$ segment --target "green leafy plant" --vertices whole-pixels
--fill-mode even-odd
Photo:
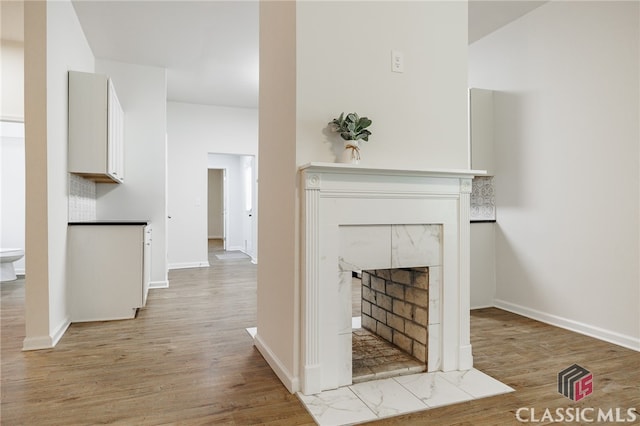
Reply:
[[[342,139],[349,141],[350,140],[356,141],[361,139],[367,142],[369,137],[372,133],[365,128],[369,127],[373,121],[366,117],[359,117],[357,113],[350,113],[345,116],[344,111],[339,117],[332,120],[329,124],[335,132],[339,132]]]

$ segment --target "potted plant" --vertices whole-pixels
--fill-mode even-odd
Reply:
[[[356,112],[346,114],[346,117],[343,111],[338,118],[334,118],[329,124],[333,131],[340,134],[341,138],[345,141],[345,150],[343,156],[343,162],[358,163],[360,159],[360,151],[359,140],[367,141],[371,133],[367,128],[372,124],[372,120],[366,117],[360,117]]]

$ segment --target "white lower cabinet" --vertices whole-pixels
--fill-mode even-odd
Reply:
[[[70,224],[68,228],[68,291],[67,296],[72,322],[98,321],[134,318],[138,309],[145,305],[149,282],[149,266],[150,228],[143,223],[134,224]]]

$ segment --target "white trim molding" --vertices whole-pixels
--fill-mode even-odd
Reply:
[[[30,351],[35,350],[50,349],[56,346],[70,325],[71,324],[69,315],[67,316],[50,336],[44,336],[26,337],[23,341],[23,351]]]
[[[540,311],[499,299],[494,300],[494,307],[510,312],[548,324],[614,344],[640,352],[640,339],[632,336],[625,335],[566,318]]]
[[[163,281],[151,281],[149,284],[149,289],[159,289],[168,288],[169,286],[169,281],[165,281],[167,280]]]
[[[260,338],[259,331],[257,331],[254,340],[254,345],[265,359],[269,365],[290,393],[298,392],[300,389],[299,379],[292,374],[280,361],[277,356],[275,356],[273,352],[264,341]]]
[[[23,341],[23,351],[30,351],[35,350],[50,349],[54,347],[52,337],[47,335],[48,336],[44,336],[26,337]]]
[[[191,262],[173,263],[168,265],[168,269],[171,270],[178,269],[199,268],[206,268],[210,267],[210,265],[208,261],[202,261],[198,262]]]

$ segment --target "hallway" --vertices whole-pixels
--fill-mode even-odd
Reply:
[[[256,324],[256,266],[247,259],[218,260],[215,255],[223,251],[215,241],[209,251],[210,268],[170,270],[170,288],[150,291],[147,305],[134,320],[72,324],[55,349],[22,353],[21,347],[24,336],[24,279],[2,284],[2,397],[1,424],[55,425],[117,423],[130,425],[167,424],[244,424],[267,423],[295,425],[314,423],[296,396],[288,393],[255,348],[245,328]]]

